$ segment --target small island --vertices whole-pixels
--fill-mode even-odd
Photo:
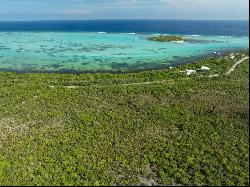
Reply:
[[[147,39],[151,41],[164,42],[182,42],[184,41],[183,37],[179,36],[169,35],[161,35],[159,36],[155,36],[147,37]]]

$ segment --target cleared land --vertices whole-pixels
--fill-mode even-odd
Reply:
[[[241,52],[236,55],[234,61],[228,57],[209,58],[193,64],[184,65],[173,69],[116,75],[110,74],[93,74],[75,75],[53,74],[26,74],[0,73],[0,185],[136,185],[141,184],[150,185],[154,184],[173,185],[249,185],[249,63],[248,59],[238,65],[230,75],[224,75],[239,60],[247,56],[249,52]],[[186,69],[198,69],[202,66],[208,66],[212,70],[199,72],[188,76],[184,73]],[[217,73],[219,77],[208,77]],[[146,82],[154,82],[149,84],[138,84]]]

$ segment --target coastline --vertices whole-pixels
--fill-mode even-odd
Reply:
[[[227,186],[250,186],[249,147],[249,109],[250,92],[249,77],[249,17],[248,0],[229,1],[201,0],[72,0],[0,0],[2,8],[0,12],[0,186]]]
[[[234,58],[228,55],[221,57],[209,58],[197,62],[163,70],[145,71],[138,73],[114,74],[21,74],[0,72],[0,131],[2,135],[0,139],[0,163],[1,167],[0,178],[0,184],[25,185],[68,185],[67,177],[72,185],[81,186],[85,184],[107,184],[132,185],[145,181],[154,180],[157,184],[167,186],[178,185],[223,185],[227,183],[242,185],[248,185],[249,163],[248,164],[249,115],[249,60],[240,63],[244,56],[249,56],[249,51],[234,53]],[[198,70],[204,66],[209,67],[209,71],[198,71],[194,74],[186,75],[186,69]],[[194,173],[202,173],[202,178],[193,178]],[[236,170],[241,172],[241,180],[234,174]],[[226,75],[229,70],[237,65],[235,71]],[[231,160],[226,164],[221,164],[226,160]],[[207,172],[203,172],[204,164]]]
[[[221,51],[222,50],[242,49],[248,47],[248,39],[231,37],[225,39],[219,36],[215,37],[211,37],[204,35],[200,35],[199,37],[193,36],[194,38],[187,37],[189,41],[182,43],[166,42],[158,43],[146,40],[149,35],[113,34],[72,34],[67,34],[49,33],[45,32],[40,34],[20,33],[13,33],[12,37],[7,34],[0,34],[0,69],[3,71],[9,71],[21,73],[72,73],[76,74],[83,73],[117,73],[136,72],[166,68],[173,65],[184,64],[193,61],[202,57],[210,56],[213,50]]]
[[[249,48],[242,48],[242,49],[222,50],[220,50],[216,51],[216,54],[213,52],[207,54],[189,57],[180,58],[175,60],[171,60],[166,64],[160,64],[151,68],[146,68],[139,70],[131,70],[133,69],[127,70],[122,70],[124,71],[119,70],[115,71],[111,70],[101,70],[96,71],[88,70],[84,71],[80,70],[73,70],[67,69],[63,70],[49,71],[29,70],[25,71],[26,70],[17,70],[0,68],[0,73],[6,73],[27,74],[73,74],[77,75],[84,74],[123,74],[138,73],[150,71],[155,71],[164,70],[170,67],[176,67],[188,64],[196,63],[197,61],[202,60],[208,58],[217,57],[221,57],[223,56],[234,52],[249,51]]]

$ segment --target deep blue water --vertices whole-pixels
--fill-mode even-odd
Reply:
[[[141,33],[148,33],[171,34],[209,35],[232,36],[249,36],[249,21],[191,21],[169,20],[87,20],[83,21],[22,21],[0,22],[0,31],[8,32],[27,31],[39,31],[52,32],[56,31],[63,32],[97,32],[120,33],[128,32]]]
[[[163,20],[112,20],[100,21],[37,21],[15,22],[0,22],[0,71],[33,72],[107,72],[121,72],[140,71],[148,69],[157,69],[186,63],[199,57],[213,54],[217,52],[245,49],[249,48],[249,33],[248,28],[250,24],[246,21],[185,21]],[[166,34],[181,35],[190,40],[186,42],[165,42],[167,43],[148,41],[146,38],[152,34]]]

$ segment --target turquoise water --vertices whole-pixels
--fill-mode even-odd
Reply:
[[[146,40],[146,36],[152,36],[148,34],[122,33],[124,34],[113,33],[85,33],[63,32],[0,32],[0,70],[5,71],[22,71],[26,72],[33,71],[53,71],[57,72],[78,71],[134,71],[148,69],[155,69],[184,63],[188,60],[199,56],[212,54],[216,51],[218,52],[237,49],[244,49],[249,47],[249,37],[217,36],[184,35],[185,38],[189,38],[190,42],[178,43],[171,42],[167,43],[154,42]]]

